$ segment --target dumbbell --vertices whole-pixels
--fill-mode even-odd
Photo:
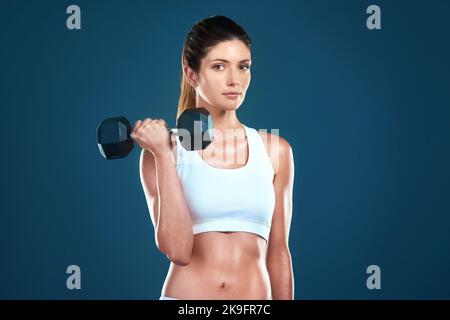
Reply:
[[[213,128],[212,119],[208,111],[204,108],[186,109],[178,118],[176,124],[176,129],[171,129],[167,128],[170,134],[178,136],[183,147],[188,151],[201,150],[206,148],[213,140],[213,130],[208,130]],[[97,143],[101,154],[106,160],[125,158],[134,147],[134,141],[131,137],[132,128],[130,123],[124,116],[113,117],[103,120],[97,129]]]

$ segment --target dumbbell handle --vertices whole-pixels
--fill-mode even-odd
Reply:
[[[178,131],[177,133],[177,128],[170,129],[172,128],[167,127],[166,123],[165,126],[168,131],[170,135],[179,135]],[[130,137],[133,138],[131,135],[132,135],[132,131],[130,134]]]
[[[177,135],[177,130],[176,128],[172,129],[168,127],[167,127],[166,123],[165,126],[168,131],[170,135]]]

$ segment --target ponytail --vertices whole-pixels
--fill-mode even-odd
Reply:
[[[178,118],[185,110],[197,107],[196,106],[196,100],[194,88],[190,84],[187,78],[187,76],[184,70],[184,66],[187,65],[187,60],[186,62],[184,51],[185,50],[183,47],[183,51],[181,64],[182,68],[181,81],[181,91],[178,105],[178,109],[176,118]]]

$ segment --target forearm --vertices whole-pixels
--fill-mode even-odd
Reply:
[[[158,188],[159,192],[159,201],[158,205],[159,215],[156,231],[156,235],[159,249],[168,255],[169,259],[173,260],[180,260],[180,264],[186,264],[189,260],[191,255],[193,243],[193,233],[191,220],[186,202],[176,170],[175,161],[172,152],[167,153],[155,156]]]
[[[292,267],[292,261],[290,253],[288,252],[285,253],[268,255],[267,260],[267,266],[271,283],[272,293],[272,299],[277,300],[290,300],[294,299],[294,279]]]

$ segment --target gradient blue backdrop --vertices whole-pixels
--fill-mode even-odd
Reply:
[[[293,147],[296,165],[293,216],[290,240],[294,271],[296,299],[363,299],[450,298],[450,264],[449,143],[450,5],[448,1],[143,1],[32,1],[0,0],[0,89],[2,153],[1,158],[0,299],[158,299],[170,263],[155,246],[153,229],[140,183],[138,162],[139,154],[136,150],[125,160],[107,161],[100,156],[95,139],[97,126],[105,116],[123,115],[133,121],[147,117],[165,118],[169,125],[174,126],[179,92],[181,50],[184,37],[196,21],[215,14],[227,15],[245,28],[254,42],[252,53],[252,81],[245,101],[238,112],[241,122],[255,128],[277,128]],[[366,8],[371,4],[380,5],[382,12],[382,31],[369,31],[366,27]],[[81,6],[82,28],[79,32],[66,29],[66,9],[71,3]],[[81,291],[66,289],[66,267],[72,264],[81,266]],[[381,266],[381,290],[368,290],[366,286],[366,267],[372,264]]]

